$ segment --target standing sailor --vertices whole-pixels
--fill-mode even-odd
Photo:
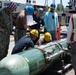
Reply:
[[[30,14],[30,16],[33,14],[34,10],[33,6],[26,6],[24,10],[20,10],[22,11],[18,14],[17,18],[16,23],[15,36],[14,35],[15,39],[15,43],[17,43],[21,37],[23,37],[26,33],[27,28],[28,28],[30,27],[26,24],[28,23],[27,18]]]
[[[6,7],[0,10],[0,60],[6,56],[8,52],[9,45],[10,37],[10,33],[12,32],[13,26],[12,13],[15,9],[16,11],[16,7],[17,8],[15,3],[11,2],[10,2],[8,6],[9,7]]]
[[[49,32],[52,36],[52,41],[58,39],[56,37],[58,25],[59,25],[58,22],[58,15],[55,11],[55,8],[56,6],[53,2],[50,6],[50,11],[46,12],[45,16],[44,17],[44,21],[45,25],[44,23],[45,27],[45,31]]]
[[[68,49],[70,50],[71,54],[72,64],[74,69],[75,75],[76,75],[76,14],[73,14],[70,18],[68,30],[67,35],[67,41]]]

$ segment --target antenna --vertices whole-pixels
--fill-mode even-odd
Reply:
[[[62,4],[63,6],[62,0],[60,0],[60,11],[62,11]]]
[[[46,6],[45,10],[48,11],[48,0],[45,0],[44,6]]]
[[[47,6],[48,4],[48,0],[45,0],[45,1],[44,5]]]

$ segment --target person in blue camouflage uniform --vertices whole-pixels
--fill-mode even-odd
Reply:
[[[21,52],[25,50],[29,50],[30,48],[34,48],[35,42],[34,44],[34,40],[36,40],[39,34],[38,30],[34,29],[32,29],[27,37],[27,35],[26,35],[22,37],[21,38],[16,44],[13,49],[11,53],[11,54],[15,54]]]
[[[34,10],[33,6],[26,6],[24,10],[21,10],[17,16],[16,22],[15,33],[14,37],[15,41],[15,45],[20,39],[20,38],[26,35],[26,31],[28,27],[29,29],[29,26],[27,24],[27,17],[28,15],[32,15],[34,11]]]
[[[17,7],[16,6],[13,2],[10,2],[8,6],[9,7],[6,7],[0,10],[0,60],[6,56],[8,52],[9,44],[10,38],[10,34],[12,30],[13,26],[12,13]]]

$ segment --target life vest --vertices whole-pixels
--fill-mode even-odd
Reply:
[[[76,41],[76,15],[74,13],[71,17],[73,30],[72,29],[72,34],[70,40],[72,41]]]

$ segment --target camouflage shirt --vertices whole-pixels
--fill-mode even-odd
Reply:
[[[5,29],[10,32],[12,31],[13,25],[12,15],[7,12],[5,7],[3,10],[0,10],[0,28]]]
[[[0,11],[0,29],[4,30],[5,31],[0,31],[0,60],[6,56],[8,52],[9,44],[10,38],[10,34],[12,30],[13,27],[11,26],[13,26],[12,22],[13,24],[12,19],[12,15],[7,13],[5,8],[1,10]]]

